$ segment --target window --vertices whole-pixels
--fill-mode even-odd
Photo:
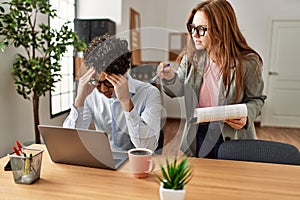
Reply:
[[[62,68],[61,69],[61,81],[57,82],[55,86],[55,91],[50,91],[50,110],[51,118],[58,115],[69,110],[74,100],[75,90],[73,78],[73,48],[74,47],[70,46],[61,61]],[[74,30],[75,6],[75,0],[49,0],[52,8],[57,10],[57,17],[53,19],[50,19],[50,26],[54,28],[58,29],[67,21],[72,22],[68,25]]]

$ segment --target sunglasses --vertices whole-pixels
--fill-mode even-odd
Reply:
[[[196,30],[197,35],[202,36],[204,36],[206,32],[208,29],[208,28],[203,26],[203,25],[196,26],[192,24],[186,24],[188,32],[191,34],[194,34]]]
[[[107,87],[109,88],[113,88],[114,86],[107,80],[101,81],[94,78],[90,80],[89,83],[94,86],[97,87],[101,87],[101,84],[103,84]]]

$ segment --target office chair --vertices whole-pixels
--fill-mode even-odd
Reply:
[[[261,140],[229,140],[221,144],[218,150],[218,159],[233,160],[260,162],[272,163],[283,164],[300,165],[300,154],[298,149],[294,145],[284,143],[271,141]]]
[[[158,145],[155,151],[153,152],[156,154],[161,155],[163,150],[164,142],[164,133],[163,129],[161,129],[160,134],[159,140],[158,141]]]
[[[142,65],[136,66],[131,68],[130,71],[130,75],[135,79],[137,79],[144,82],[150,82],[151,78],[155,76],[156,75],[156,71],[157,65],[155,64],[144,64]]]

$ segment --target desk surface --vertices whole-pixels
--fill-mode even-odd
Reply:
[[[43,145],[36,145],[33,147],[44,148],[45,150],[43,156],[41,178],[31,185],[15,184],[13,178],[11,171],[4,171],[4,165],[9,161],[7,157],[0,159],[0,191],[1,199],[87,199],[128,199],[132,200],[139,199],[152,200],[159,199],[159,184],[153,171],[147,179],[136,179],[132,177],[130,173],[122,171],[115,171],[53,163],[50,158],[48,153]],[[271,199],[300,199],[300,166],[283,165],[245,162],[191,158],[190,161],[194,167],[194,174],[192,179],[186,187],[186,199],[239,199],[260,199],[264,200]]]

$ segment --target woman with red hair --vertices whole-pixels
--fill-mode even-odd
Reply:
[[[186,112],[186,123],[181,144],[181,150],[190,156],[216,158],[218,146],[225,140],[234,139],[256,139],[256,134],[254,125],[254,121],[260,114],[266,97],[262,94],[264,85],[262,77],[262,60],[259,54],[248,45],[238,26],[236,16],[234,10],[228,1],[224,0],[207,0],[196,5],[191,11],[186,24],[189,35],[189,41],[187,46],[177,60],[178,67],[177,71],[172,67],[164,67],[167,63],[163,62],[158,66],[157,71],[160,75],[165,91],[169,96],[174,97],[184,96]],[[194,116],[194,112],[195,108],[219,106],[242,103],[246,104],[248,116],[237,119],[233,119],[221,121],[196,124],[191,122]]]

